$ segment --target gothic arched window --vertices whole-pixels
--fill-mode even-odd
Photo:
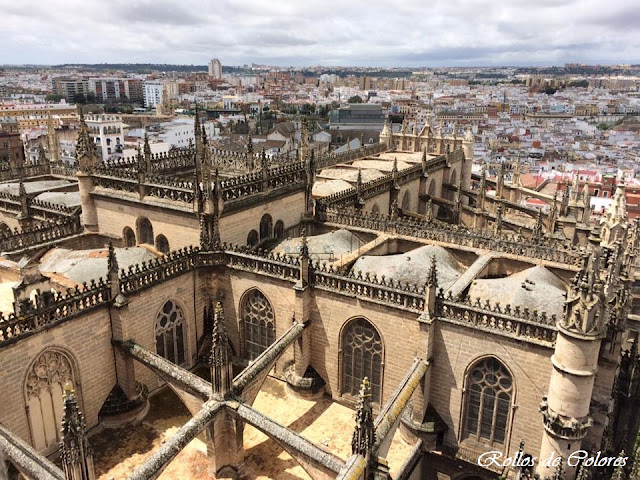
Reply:
[[[9,236],[12,234],[12,230],[11,229],[8,225],[3,222],[4,223],[0,223],[0,236],[5,237],[5,236]]]
[[[247,240],[247,244],[250,246],[255,246],[257,245],[259,241],[258,236],[258,232],[255,230],[251,230],[248,235]]]
[[[134,247],[136,244],[136,239],[135,234],[131,228],[127,227],[125,227],[123,231],[123,240],[124,238],[125,247]]]
[[[270,303],[266,297],[258,289],[253,289],[246,294],[241,308],[244,331],[245,356],[250,360],[254,360],[268,347],[275,341],[275,319],[274,312]]]
[[[158,235],[156,238],[156,249],[162,253],[164,254],[168,254],[170,252],[169,245],[168,241],[164,235]]]
[[[371,383],[372,397],[372,402],[381,403],[383,346],[380,335],[373,325],[364,318],[357,318],[350,321],[343,330],[341,342],[342,348],[342,393],[356,397],[358,395],[361,383],[364,377],[368,377]]]
[[[380,214],[380,210],[378,205],[379,204],[375,203],[374,204],[372,207],[371,213],[375,215],[379,215]]]
[[[140,244],[145,244],[154,245],[154,239],[153,228],[151,222],[147,218],[143,217],[138,220],[138,239]]]
[[[464,425],[465,436],[481,441],[504,444],[506,436],[513,395],[513,383],[511,375],[503,364],[494,357],[487,357],[476,363],[470,370],[467,377],[466,400],[466,413]]]
[[[401,205],[401,209],[404,210],[409,210],[410,208],[410,195],[408,191],[406,191],[403,196]]]
[[[279,239],[283,239],[284,237],[284,226],[283,221],[279,220],[275,223],[274,230],[274,237],[278,238]]]
[[[62,399],[64,386],[68,383],[75,384],[71,358],[59,350],[48,349],[41,353],[32,364],[28,371],[25,387],[26,402],[33,446],[39,451],[47,454],[57,449],[60,440],[59,435],[63,411]]]
[[[272,217],[268,214],[264,214],[260,222],[260,241],[261,241],[267,238],[271,238],[273,235],[273,224]]]
[[[180,307],[173,301],[169,300],[163,306],[156,319],[155,325],[156,343],[156,353],[168,360],[179,365],[185,363],[185,345],[184,322],[184,316]]]

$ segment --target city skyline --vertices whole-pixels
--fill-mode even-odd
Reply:
[[[46,10],[34,0],[17,3],[0,0],[0,6],[6,19],[0,40],[5,47],[0,64],[153,63],[206,65],[210,58],[219,57],[224,65],[263,64],[282,66],[372,66],[387,67],[410,66],[485,66],[560,65],[573,62],[597,64],[640,63],[640,36],[633,30],[640,20],[640,6],[619,0],[607,3],[606,11],[595,1],[569,2],[541,1],[533,9],[529,3],[517,0],[506,6],[484,1],[470,4],[461,0],[435,3],[428,6],[412,0],[393,5],[388,2],[355,2],[345,6],[333,1],[301,5],[286,1],[276,4],[224,1],[212,6],[200,1],[187,1],[178,5],[164,0],[102,3],[52,0]]]

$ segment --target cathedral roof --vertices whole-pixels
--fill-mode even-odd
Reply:
[[[479,297],[482,301],[489,300],[493,303],[497,301],[504,307],[508,304],[513,308],[518,305],[522,309],[527,308],[531,311],[545,312],[549,315],[556,314],[559,318],[562,314],[567,286],[554,274],[543,266],[535,266],[504,278],[490,279],[479,279],[474,281],[469,290],[469,295],[473,301]]]
[[[107,278],[107,263],[108,252],[107,248],[86,250],[70,250],[62,248],[54,248],[45,254],[40,261],[40,271],[51,276],[52,280],[71,286],[100,278]],[[140,264],[144,261],[148,262],[158,256],[150,250],[144,247],[132,247],[130,248],[115,248],[115,252],[118,263],[120,269],[126,269],[131,265]]]
[[[388,279],[411,284],[422,285],[426,283],[432,256],[435,256],[436,262],[438,285],[446,290],[462,275],[464,268],[445,248],[433,245],[427,245],[402,254],[382,256],[362,256],[356,261],[350,271],[356,272],[375,274],[380,278],[382,274]]]
[[[343,254],[357,250],[365,243],[356,236],[345,228],[319,235],[306,237],[311,259],[322,261],[331,261],[339,258]],[[299,250],[301,243],[301,237],[288,239],[283,241],[274,248],[273,252],[283,254],[296,254]]]

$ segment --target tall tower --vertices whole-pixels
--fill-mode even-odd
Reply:
[[[222,77],[222,67],[221,62],[217,59],[211,59],[208,64],[208,75],[216,79],[221,79]]]
[[[552,477],[555,469],[551,461],[547,467],[545,459],[564,457],[564,469],[567,479],[574,478],[576,469],[565,462],[571,453],[580,449],[582,442],[593,422],[589,410],[598,363],[601,342],[606,333],[605,298],[603,284],[600,279],[600,250],[594,256],[585,255],[581,269],[576,275],[569,290],[565,304],[563,317],[557,324],[558,333],[554,353],[551,359],[553,367],[547,396],[543,398],[540,409],[543,416],[544,432],[541,447],[539,473],[541,478]]]

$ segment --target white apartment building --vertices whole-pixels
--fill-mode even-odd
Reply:
[[[194,124],[194,117],[180,117],[168,122],[164,122],[149,128],[149,135],[155,141],[159,141],[169,145],[169,147],[184,148],[189,146],[190,141],[195,143]],[[208,140],[219,138],[220,134],[220,130],[213,121],[204,121],[200,124],[205,128]]]
[[[128,125],[124,124],[120,116],[105,114],[99,115],[89,115],[85,116],[85,120],[103,161],[113,156],[122,156],[124,145],[124,139]]]
[[[163,86],[163,82],[159,81],[145,81],[143,88],[144,106],[148,108],[155,108],[158,104],[162,103]]]

